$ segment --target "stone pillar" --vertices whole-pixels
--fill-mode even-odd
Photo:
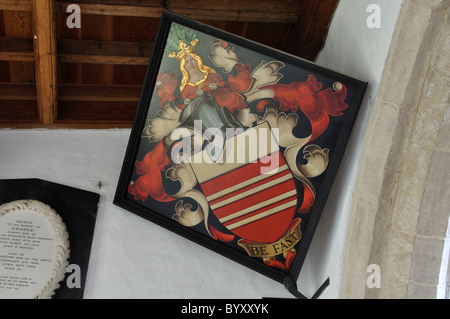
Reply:
[[[450,2],[446,0],[404,0],[397,24],[380,86],[372,108],[364,138],[360,161],[360,168],[354,190],[344,255],[341,298],[435,298],[438,287],[445,276],[441,276],[442,256],[446,246],[450,201],[450,25],[449,15]],[[369,288],[366,284],[368,275],[367,266],[375,263],[381,267],[381,288]]]

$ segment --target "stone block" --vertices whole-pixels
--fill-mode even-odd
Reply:
[[[436,150],[433,154],[431,161],[422,203],[417,231],[418,235],[427,236],[438,238],[446,238],[447,234],[449,220],[450,194],[450,164],[449,166],[450,153],[446,151]]]
[[[412,233],[415,233],[418,223],[420,208],[425,187],[428,168],[431,158],[431,152],[416,143],[412,143],[409,147],[408,151],[402,163],[402,169],[398,184],[396,197],[393,211],[392,226],[395,230]]]
[[[436,291],[437,287],[435,285],[431,285],[415,283],[410,283],[408,286],[408,291],[407,298],[412,299],[435,299],[436,297]]]
[[[418,143],[425,148],[429,150],[433,150],[436,145],[437,139],[442,129],[444,122],[446,107],[450,107],[448,104],[438,103],[434,103],[429,100],[431,99],[425,99],[421,104],[417,113],[416,116],[415,122],[413,127],[412,138],[413,141]]]
[[[450,105],[447,105],[446,112],[442,120],[442,123],[441,130],[438,135],[436,144],[436,148],[439,150],[445,150],[450,152]]]
[[[431,53],[432,43],[435,39],[437,30],[440,24],[442,19],[433,18],[433,9],[423,5],[404,2],[401,14],[398,21],[399,29],[395,32],[391,48],[390,56],[385,67],[385,72],[381,84],[382,93],[385,99],[398,105],[407,104],[412,105],[417,99],[420,94]],[[394,83],[396,85],[382,85],[386,80],[389,84]]]
[[[445,244],[445,240],[428,237],[419,237],[416,238],[414,248],[414,252],[411,264],[410,280],[418,283],[429,284],[439,284],[442,260]]]
[[[414,236],[407,233],[396,231],[392,231],[389,240],[385,249],[385,260],[381,269],[382,273],[381,292],[381,298],[406,298],[409,279],[411,260],[414,244]]]

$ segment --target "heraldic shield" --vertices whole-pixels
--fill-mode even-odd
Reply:
[[[268,48],[171,13],[165,12],[162,16],[159,33],[155,40],[155,50],[150,61],[145,82],[118,185],[114,203],[188,239],[290,287],[294,287],[313,237],[350,135],[367,83],[331,71],[279,51]]]
[[[275,261],[273,257],[280,254],[285,255],[289,252],[295,252],[293,246],[301,239],[300,226],[300,219],[294,219],[297,208],[297,191],[294,177],[281,151],[277,140],[278,134],[277,130],[272,130],[267,121],[225,140],[223,151],[219,159],[213,162],[206,150],[193,156],[190,161],[193,170],[212,211],[221,224],[234,234],[242,239],[237,243],[245,249],[251,257],[262,257],[267,264],[270,260]]]

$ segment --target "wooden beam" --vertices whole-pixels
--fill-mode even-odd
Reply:
[[[184,15],[194,19],[203,20],[245,21],[258,22],[296,23],[300,10],[297,0],[231,0],[227,1],[219,0],[166,0],[167,8],[176,13]],[[148,17],[159,18],[164,9],[160,0],[126,1],[102,1],[94,0],[68,1],[57,1],[57,9],[65,12],[68,5],[74,3],[79,4],[82,14],[108,15],[123,16]]]
[[[19,102],[15,100],[2,100],[0,104],[0,127],[10,127],[14,123],[33,123],[33,127],[34,126],[39,123],[39,117],[38,113],[37,102],[32,100],[23,100]]]
[[[43,124],[49,124],[53,123],[56,116],[56,94],[57,84],[56,61],[56,45],[54,7],[54,0],[32,0],[33,7],[34,25],[35,36],[34,37],[35,42],[36,70],[36,79],[40,117]]]
[[[215,20],[238,21],[261,22],[294,23],[296,22],[300,13],[297,0],[231,0],[226,1],[220,0],[199,0],[195,1],[187,0],[168,0],[168,7],[174,12],[199,20]]]
[[[31,83],[0,83],[0,100],[4,101],[6,100],[23,101],[25,100],[30,101],[32,100],[37,101],[37,95],[36,88],[35,84]]]
[[[319,53],[322,49],[325,43],[331,21],[338,4],[340,0],[321,0],[319,4],[315,13],[314,18],[309,27],[307,37],[302,49],[302,54],[304,58],[310,60],[315,61]]]
[[[58,89],[58,100],[63,101],[89,101],[122,102],[138,102],[139,100],[142,87],[141,85],[107,85],[103,86],[95,85],[73,84],[59,84]],[[0,82],[0,101],[11,100],[19,101],[28,100],[37,100],[37,91],[34,83],[22,83]]]
[[[31,0],[0,0],[0,10],[21,11],[31,11],[32,7]]]
[[[142,86],[121,85],[108,85],[106,86],[90,85],[59,84],[58,93],[58,101],[93,101],[116,102],[136,102],[136,106],[139,100]]]
[[[93,129],[97,130],[104,129],[111,129],[124,128],[131,129],[134,120],[128,121],[106,121],[102,122],[98,121],[57,121],[50,126],[41,124],[36,120],[26,120],[22,119],[14,120],[3,120],[0,106],[0,128],[28,129],[43,128],[48,128],[81,129]]]
[[[315,61],[324,44],[331,19],[340,0],[302,0],[300,1],[301,14],[296,24],[291,29],[286,40],[286,44],[283,49],[284,50],[290,53],[311,61]]]
[[[58,62],[75,63],[111,64],[140,65],[147,65],[151,54],[152,47],[152,43],[144,43],[120,41],[108,41],[59,39],[57,42]]]
[[[60,108],[58,115],[57,123],[75,123],[79,122],[102,123],[130,123],[133,121],[136,111],[138,103],[134,102],[121,102],[99,101],[59,101]]]
[[[79,4],[82,14],[101,15],[125,16],[144,17],[160,17],[163,10],[162,6],[154,7],[148,7],[128,5],[123,4],[119,5],[101,4],[94,1],[91,3],[81,3],[74,1],[66,2],[62,2],[58,1],[56,4],[57,10],[61,11],[66,12],[67,6],[74,3]]]
[[[12,50],[19,50],[26,51],[31,49],[30,53],[34,52],[33,43],[21,43],[25,38],[31,40],[33,36],[32,25],[32,16],[31,11],[2,11],[4,36],[10,38],[8,48]],[[4,54],[4,58],[11,58],[8,63],[9,67],[9,81],[16,83],[20,83],[35,82],[35,73],[34,56],[32,59],[30,54],[26,54],[23,56],[18,52],[12,52],[4,51],[0,49]],[[22,46],[25,44],[26,47]]]
[[[134,57],[118,56],[104,56],[84,54],[58,54],[58,62],[69,63],[75,63],[98,64],[104,64],[127,65],[147,65],[149,58]]]
[[[0,49],[1,47],[0,56],[0,61],[35,61],[34,49],[33,44],[33,39],[19,38],[0,37]]]

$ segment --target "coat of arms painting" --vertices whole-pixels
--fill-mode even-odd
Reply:
[[[304,238],[305,229],[312,227],[313,234],[347,142],[367,83],[325,69],[314,64],[166,12],[163,16],[158,40],[151,60],[116,197],[116,203],[152,220],[151,215],[156,215],[161,224],[174,230],[184,228],[191,230],[181,233],[185,236],[196,232],[197,242],[217,242],[217,247],[226,246],[226,251],[235,251],[233,259],[251,259],[256,268],[276,269],[276,273],[290,275],[293,262],[301,249],[307,250],[311,238]]]

